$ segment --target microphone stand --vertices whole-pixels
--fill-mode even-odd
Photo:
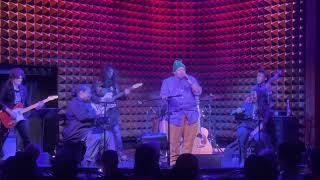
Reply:
[[[168,152],[167,153],[167,164],[169,168],[170,166],[170,154],[171,156],[170,149],[170,114],[171,116],[169,101],[169,97],[167,100],[167,118],[168,116],[167,125],[167,136],[168,134],[167,148]]]
[[[104,114],[102,118],[104,118],[104,120],[107,119],[107,108],[108,104],[116,103],[114,102],[98,102],[99,104],[103,104],[104,112]],[[105,148],[106,140],[106,136],[105,138],[106,134],[106,130],[102,125],[103,133],[103,151],[104,153],[106,149]],[[109,123],[110,125],[110,122]]]
[[[170,148],[170,117],[172,112],[170,112],[170,103],[169,101],[173,98],[177,97],[181,97],[183,95],[177,95],[173,96],[168,96],[167,99],[167,115],[168,119],[167,123],[168,129],[167,135],[168,133],[168,140],[167,144],[168,148],[167,147],[168,151],[167,156],[167,162],[169,168],[170,166],[170,157],[171,159],[170,155],[171,157]]]
[[[170,167],[170,116],[172,112],[170,112],[170,104],[169,100],[173,98],[180,97],[183,95],[175,95],[173,96],[168,96],[166,100],[167,100],[167,115],[168,119],[167,123],[168,129],[167,136],[168,134],[167,149],[167,159],[168,167]],[[153,98],[155,99],[150,99],[141,101],[141,105],[143,102],[154,101],[162,100],[162,98]]]

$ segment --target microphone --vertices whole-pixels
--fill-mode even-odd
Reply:
[[[189,79],[189,76],[187,74],[184,76],[184,80],[185,78],[188,82]]]

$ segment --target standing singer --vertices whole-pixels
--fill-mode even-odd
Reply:
[[[174,75],[164,80],[162,83],[160,95],[162,99],[168,101],[168,105],[170,116],[169,122],[170,136],[170,165],[174,165],[180,153],[180,143],[181,137],[183,140],[183,147],[182,149],[183,153],[191,153],[194,141],[197,133],[198,127],[199,111],[198,113],[196,97],[202,93],[202,89],[199,85],[197,81],[193,76],[187,75],[186,71],[186,67],[180,59],[176,59],[173,64],[173,73]]]

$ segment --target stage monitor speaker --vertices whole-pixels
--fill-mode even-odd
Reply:
[[[160,145],[161,149],[165,149],[167,146],[167,135],[164,133],[145,133],[141,135],[139,139],[138,138],[139,143],[143,143],[156,142],[160,143]]]
[[[299,123],[297,119],[297,118],[290,116],[274,116],[273,119],[275,130],[275,134],[276,144],[278,145],[285,142],[298,143],[299,141]]]
[[[44,152],[48,152],[49,154],[53,154],[59,139],[59,123],[60,115],[58,115],[59,108],[43,108],[42,109],[35,111],[33,111],[29,117],[28,126],[30,138],[32,143],[38,144],[42,147]]]
[[[221,160],[222,154],[193,154],[197,157],[199,164],[199,168],[202,169],[208,169],[217,168],[221,168]]]

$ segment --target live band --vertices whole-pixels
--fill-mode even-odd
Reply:
[[[125,100],[133,90],[142,86],[142,83],[137,83],[121,91],[118,82],[118,72],[113,68],[109,66],[102,68],[100,81],[91,85],[87,84],[80,84],[73,87],[73,91],[74,97],[69,101],[65,111],[66,119],[62,134],[64,144],[73,143],[83,143],[85,146],[85,151],[82,163],[88,166],[95,164],[97,157],[101,151],[108,149],[117,150],[120,160],[126,160],[121,133],[121,124],[119,107],[117,105],[117,100]],[[187,68],[183,63],[181,59],[176,59],[173,63],[171,76],[163,80],[160,91],[160,96],[164,104],[168,104],[168,112],[170,137],[169,142],[170,165],[174,165],[177,158],[181,153],[197,153],[196,149],[201,142],[201,136],[204,132],[200,124],[199,97],[202,93],[202,88],[195,77],[187,74]],[[273,149],[273,146],[271,134],[267,127],[270,121],[271,111],[270,104],[271,92],[271,82],[277,80],[281,75],[281,71],[277,72],[273,77],[267,78],[267,72],[263,69],[257,70],[256,84],[246,96],[243,105],[230,113],[238,120],[238,126],[236,132],[239,142],[241,151],[245,152],[246,144],[249,141],[256,141],[261,143],[263,147]],[[26,128],[27,111],[41,109],[46,102],[57,99],[57,96],[49,97],[32,105],[28,101],[28,92],[22,82],[25,77],[24,71],[19,68],[10,69],[8,81],[1,88],[0,97],[1,113],[0,111],[1,127],[2,130],[14,128],[18,139],[21,143],[21,150],[30,143],[30,139]],[[3,132],[0,136],[1,149],[5,138]],[[241,153],[241,158],[242,162],[246,157],[246,153]]]

